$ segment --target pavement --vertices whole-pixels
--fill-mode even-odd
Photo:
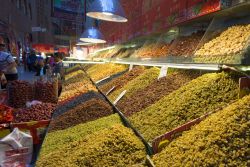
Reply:
[[[16,69],[18,70],[18,74],[19,80],[23,80],[31,82],[33,81],[35,74],[35,72],[32,72],[24,71],[24,67],[22,66],[20,66]]]

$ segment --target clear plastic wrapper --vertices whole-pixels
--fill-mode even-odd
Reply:
[[[9,83],[8,83],[7,87],[8,97],[8,102],[11,107],[18,108],[24,107],[28,101],[32,101],[34,97],[33,89],[34,89],[32,84],[28,82],[24,81],[13,81]]]
[[[46,103],[57,103],[58,99],[58,78],[55,76],[51,76],[53,77],[47,77],[43,78],[43,77],[36,78],[36,81],[34,82],[35,92],[35,100],[37,100]]]

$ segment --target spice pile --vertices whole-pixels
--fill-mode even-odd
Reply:
[[[250,36],[250,24],[246,25],[238,25],[230,27],[224,31],[217,37],[206,43],[200,49],[196,51],[195,56],[195,60],[196,62],[217,63],[240,63],[246,48],[245,48]]]
[[[136,66],[138,67],[134,67],[131,71],[126,72],[125,74],[120,76],[120,77],[114,79],[106,84],[102,85],[100,88],[101,91],[105,93],[109,91],[114,85],[116,90],[121,88],[127,83],[137,77],[145,71],[144,67],[140,66]]]
[[[228,103],[238,98],[238,84],[230,74],[222,72],[223,73],[214,73],[206,74],[193,80],[186,85],[168,95],[164,97],[156,103],[145,109],[132,115],[130,119],[135,128],[139,130],[148,141],[152,140],[156,137],[169,131],[189,121],[199,117],[204,114],[208,112],[214,111],[219,108],[224,107]]]
[[[143,164],[145,160],[146,152],[144,146],[140,140],[134,135],[133,131],[121,125],[115,125],[111,127],[91,134],[84,137],[78,141],[73,142],[69,144],[62,149],[59,149],[53,152],[43,156],[37,161],[36,166],[41,167],[45,166],[49,167],[58,166],[111,166],[130,166]]]
[[[127,116],[131,116],[132,114],[140,111],[161,99],[163,97],[167,95],[181,87],[193,79],[194,79],[199,76],[199,72],[194,72],[186,71],[182,70],[184,71],[175,72],[171,74],[170,74],[166,77],[162,78],[158,81],[157,79],[144,89],[137,91],[131,97],[122,99],[117,103],[117,107]]]
[[[124,97],[128,97],[132,95],[135,91],[140,90],[146,87],[150,84],[155,80],[156,80],[159,74],[160,70],[158,68],[154,67],[149,69],[148,69],[141,75],[137,77],[129,82],[124,86],[122,88],[115,91],[109,95],[109,98],[113,101],[125,90],[127,91]]]
[[[194,33],[189,36],[183,36],[176,40],[174,44],[173,48],[170,49],[169,53],[173,56],[185,56],[185,57],[189,56],[193,56],[193,53],[197,47],[205,32],[201,31],[197,31],[199,32]]]
[[[20,109],[14,112],[14,122],[25,122],[34,121],[47,120],[51,119],[53,113],[56,107],[56,105],[55,104],[47,103],[41,103],[43,104],[38,104],[31,106],[33,107],[28,108]]]
[[[154,156],[153,160],[156,166],[167,166],[171,167],[176,166],[182,166],[184,162],[186,166],[249,166],[250,138],[250,116],[249,118],[250,109],[250,96],[247,96],[242,99],[229,106],[222,110],[210,116],[199,124],[194,127],[190,130],[183,133],[181,137],[178,138],[167,146],[162,152]]]
[[[113,114],[113,112],[112,108],[108,103],[103,100],[99,99],[91,99],[77,106],[70,110],[59,116],[51,122],[50,126],[50,130],[52,131],[65,129],[76,125],[79,124],[95,120],[99,118],[107,116]]]

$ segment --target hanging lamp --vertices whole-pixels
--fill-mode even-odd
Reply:
[[[121,5],[119,0],[94,0],[90,5],[90,6],[88,9],[87,16],[101,20],[116,22],[126,22],[128,21],[125,15],[125,13]]]
[[[102,33],[95,27],[90,27],[88,28],[84,31],[80,37],[80,41],[88,43],[106,43],[106,42]]]
[[[84,42],[80,40],[79,39],[76,43],[77,46],[84,46],[94,44],[92,43]]]

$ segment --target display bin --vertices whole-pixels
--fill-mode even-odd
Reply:
[[[161,151],[162,148],[164,148],[164,146],[170,142],[178,136],[184,131],[186,131],[190,129],[193,126],[199,123],[207,117],[213,113],[214,112],[210,112],[198,118],[188,122],[166,133],[157,137],[152,141],[152,145],[153,153],[155,154]]]
[[[179,26],[178,31],[179,31],[178,36],[174,41],[170,47],[168,53],[167,62],[172,63],[193,63],[193,58],[194,52],[196,49],[202,38],[203,37],[210,22],[206,21],[207,22],[191,23],[187,23],[184,25]]]
[[[214,17],[199,45],[198,45],[196,49],[194,58],[194,62],[199,63],[211,63],[218,64],[241,65],[250,65],[250,12],[249,14],[250,2],[240,7],[227,9],[220,14]]]
[[[155,60],[159,60],[157,59],[164,58],[164,59],[168,56],[168,52],[171,45],[178,35],[178,28],[174,27],[176,28],[173,28],[164,33],[151,35],[147,37],[145,37],[145,42],[142,47],[136,50],[130,57],[131,59],[135,58],[143,60],[145,58],[149,58]]]
[[[19,81],[13,81],[7,84],[7,90],[8,96],[7,94],[8,100],[8,105],[15,108],[21,108],[25,106],[26,104],[26,102],[31,101],[34,99],[34,89],[33,84],[30,83],[26,81],[22,81],[18,80]]]
[[[57,103],[58,99],[58,80],[57,76],[48,77],[44,76],[46,77],[36,77],[34,82],[35,96],[35,100],[37,100],[46,103]]]
[[[96,87],[101,96],[112,106],[114,112],[118,114],[120,117],[122,121],[124,126],[129,128],[132,129],[136,136],[142,141],[145,146],[147,153],[147,154],[152,155],[153,153],[151,145],[148,143],[140,133],[140,132],[135,129],[130,122],[125,116],[114,104],[99,88],[92,79],[88,76],[91,81]]]

